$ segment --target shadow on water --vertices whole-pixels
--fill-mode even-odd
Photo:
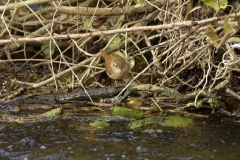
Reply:
[[[0,159],[34,159],[38,160],[49,159],[133,159],[240,159],[240,126],[239,122],[227,118],[217,119],[194,119],[194,125],[186,127],[165,127],[155,124],[151,124],[140,129],[134,130],[129,130],[126,121],[111,122],[110,126],[100,129],[89,127],[88,122],[88,117],[77,117],[73,119],[59,119],[48,123],[22,124],[1,124],[0,133]]]

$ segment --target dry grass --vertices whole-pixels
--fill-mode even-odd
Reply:
[[[0,58],[0,62],[5,65],[10,67],[14,66],[17,73],[25,72],[29,68],[36,68],[36,70],[49,70],[42,73],[36,72],[38,78],[34,79],[28,78],[28,73],[22,81],[17,77],[19,83],[36,88],[54,82],[56,89],[66,86],[73,88],[79,85],[82,87],[90,85],[97,82],[104,84],[98,77],[104,70],[99,50],[104,48],[109,53],[116,51],[120,51],[125,54],[136,62],[135,66],[132,70],[136,80],[140,76],[151,77],[152,81],[149,80],[144,83],[151,83],[159,85],[170,86],[176,85],[185,87],[180,90],[184,91],[208,88],[210,91],[218,86],[222,82],[227,80],[227,83],[233,80],[239,85],[238,76],[233,79],[232,70],[236,76],[239,71],[239,61],[238,50],[230,46],[233,44],[239,44],[238,31],[238,19],[240,15],[234,13],[230,15],[229,25],[234,29],[234,33],[228,35],[223,32],[223,20],[227,11],[222,10],[218,13],[203,4],[196,1],[192,5],[190,0],[183,0],[161,1],[155,0],[145,1],[145,6],[137,8],[132,0],[126,2],[120,5],[118,0],[92,0],[79,2],[76,0],[62,1],[40,0],[36,2],[43,4],[35,8],[31,5],[36,3],[35,1],[21,1],[17,3],[4,3],[5,5],[0,6],[1,18],[1,37],[0,41],[1,47]],[[205,33],[208,26],[211,26],[219,38],[217,47]],[[49,46],[55,47],[55,50],[49,51],[47,57],[42,50]],[[47,75],[46,79],[40,80],[39,79]],[[47,41],[48,45],[44,46]]]

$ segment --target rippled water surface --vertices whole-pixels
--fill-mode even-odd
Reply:
[[[0,133],[0,159],[22,159],[26,158],[31,159],[104,159],[195,159],[240,159],[240,126],[238,120],[222,118],[208,119],[194,119],[194,125],[182,128],[166,127],[159,125],[152,124],[140,129],[134,130],[130,130],[126,121],[111,122],[109,126],[103,129],[92,128],[88,125],[89,121],[89,117],[77,117],[70,120],[59,119],[51,122],[31,124],[1,124]]]

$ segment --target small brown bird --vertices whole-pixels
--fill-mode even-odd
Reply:
[[[128,72],[130,68],[130,64],[122,57],[118,55],[114,54],[110,55],[105,52],[105,51],[101,49],[100,51],[102,56],[103,56],[105,60],[105,64],[104,64],[106,71],[107,75],[111,78],[116,80],[117,79],[122,79]]]

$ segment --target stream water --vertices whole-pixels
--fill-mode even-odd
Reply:
[[[89,127],[89,122],[94,117],[87,117],[77,116],[70,119],[58,119],[50,122],[29,124],[1,123],[0,128],[0,159],[33,159],[37,160],[54,159],[65,159],[72,160],[79,159],[86,160],[97,159],[101,160],[104,159],[110,160],[121,159],[137,159],[141,160],[164,159],[214,159],[240,159],[240,124],[238,120],[220,117],[205,119],[195,118],[193,125],[185,127],[164,127],[160,125],[152,124],[136,130],[127,129],[129,124],[125,121],[110,122],[110,126],[100,129]]]

